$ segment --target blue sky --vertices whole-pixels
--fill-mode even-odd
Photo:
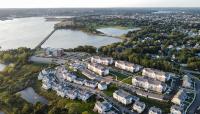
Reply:
[[[200,7],[200,0],[0,0],[0,8],[34,8],[59,7],[64,7],[68,8],[77,7],[87,7],[85,8],[92,7],[99,7],[97,8],[104,7]]]

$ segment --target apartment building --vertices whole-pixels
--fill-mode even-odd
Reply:
[[[146,90],[149,90],[154,91],[160,93],[164,92],[167,88],[167,84],[164,83],[160,81],[156,80],[152,78],[146,77],[148,76],[140,77],[142,76],[139,76],[132,78],[132,84],[135,86],[142,88]]]
[[[180,89],[173,98],[172,101],[174,104],[179,105],[180,105],[184,102],[187,97],[187,93],[186,93],[185,89]]]
[[[92,58],[91,56],[91,61],[92,63],[96,63],[105,65],[109,65],[113,64],[113,58],[109,57],[103,57],[97,56],[93,56]]]
[[[136,101],[138,102],[135,102],[133,106],[133,110],[137,111],[138,113],[142,113],[145,109],[146,106],[144,102]]]
[[[173,105],[170,109],[170,114],[185,114],[184,111],[185,110],[181,107],[177,105]]]
[[[113,98],[125,105],[131,104],[133,99],[132,100],[132,95],[125,91],[120,89],[120,90],[115,91],[113,94]]]
[[[132,63],[131,63],[124,61],[115,61],[115,67],[119,68],[123,70],[125,70],[131,72],[137,72],[141,70],[142,68],[142,66]]]
[[[108,75],[109,73],[109,69],[102,66],[96,63],[88,63],[88,69],[94,72],[99,75],[103,76],[104,75]]]
[[[162,110],[159,108],[153,107],[152,106],[149,110],[148,114],[162,114]]]
[[[169,74],[159,70],[150,68],[144,68],[142,71],[142,75],[145,76],[147,76],[154,79],[164,82],[170,79],[170,78]]]

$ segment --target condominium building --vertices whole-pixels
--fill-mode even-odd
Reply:
[[[185,89],[180,89],[173,98],[172,101],[174,104],[179,105],[180,105],[184,102],[187,97],[187,93],[186,93]]]
[[[164,83],[160,81],[156,80],[152,78],[147,77],[147,76],[142,77],[140,76],[136,76],[138,77],[134,77],[132,80],[132,84],[135,86],[140,87],[146,90],[149,90],[161,93],[167,89],[167,85]]]
[[[142,75],[145,76],[147,76],[154,79],[165,82],[166,81],[170,79],[170,78],[169,74],[159,70],[150,68],[144,68],[142,71]]]
[[[113,98],[125,105],[131,104],[133,99],[132,100],[132,95],[125,91],[120,89],[120,90],[115,91],[113,94]]]
[[[142,68],[142,66],[135,64],[124,61],[115,61],[115,67],[125,70],[131,72],[137,72],[141,70]]]
[[[136,102],[135,102],[133,106],[133,110],[137,111],[138,113],[142,113],[145,109],[146,106],[145,103],[138,101]]]
[[[92,63],[96,63],[105,65],[109,65],[113,64],[113,58],[109,57],[105,57],[93,56],[92,58],[91,56],[91,61]]]
[[[96,63],[88,63],[88,69],[91,70],[99,75],[108,75],[109,73],[109,69],[102,66]]]
[[[162,114],[162,110],[159,108],[153,107],[152,106],[149,110],[148,114]]]

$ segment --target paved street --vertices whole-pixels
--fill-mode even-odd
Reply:
[[[194,101],[190,107],[189,108],[187,114],[194,114],[195,110],[200,106],[200,81],[196,79],[195,80],[196,86],[195,87],[196,93],[196,97]]]

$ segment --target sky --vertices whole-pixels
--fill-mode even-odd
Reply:
[[[200,0],[0,0],[0,8],[81,8],[97,8],[116,7],[200,7]]]

